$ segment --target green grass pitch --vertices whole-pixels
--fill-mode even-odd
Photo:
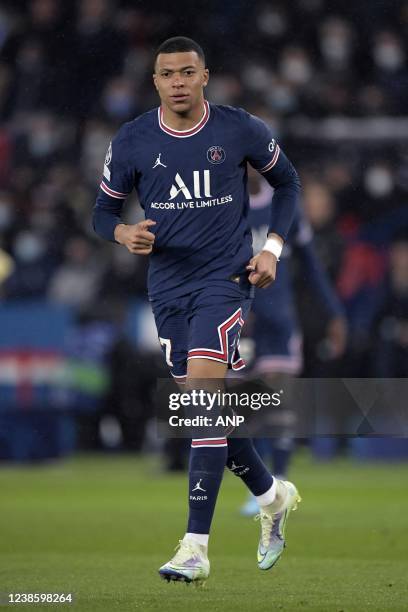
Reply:
[[[408,610],[408,464],[356,464],[343,459],[327,464],[317,464],[303,452],[294,462],[291,475],[304,499],[288,523],[288,546],[281,560],[272,571],[262,572],[256,568],[256,550],[260,524],[239,516],[237,509],[245,496],[244,487],[236,477],[226,474],[219,497],[210,545],[211,576],[204,588],[164,582],[158,577],[157,568],[169,559],[185,527],[186,503],[186,482],[183,476],[161,474],[155,459],[140,459],[129,456],[81,456],[56,464],[39,467],[3,467],[0,471],[0,592],[74,592],[76,599],[75,605],[33,605],[5,606],[0,609],[99,611],[130,611],[139,610],[227,612],[268,611],[358,612]]]

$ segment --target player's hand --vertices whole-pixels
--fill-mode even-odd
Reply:
[[[339,316],[331,319],[328,324],[326,334],[330,352],[330,357],[333,359],[339,359],[344,353],[346,348],[347,338],[347,323],[344,317]]]
[[[133,225],[129,225],[121,224],[117,225],[114,232],[116,241],[125,246],[131,253],[141,255],[148,255],[152,252],[155,236],[149,229],[149,228],[157,223],[152,220],[148,219]]]
[[[260,251],[262,252],[252,258],[246,268],[250,272],[249,277],[249,282],[259,288],[265,288],[272,284],[276,277],[276,271],[277,257],[268,251]]]

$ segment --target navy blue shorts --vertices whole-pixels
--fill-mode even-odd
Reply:
[[[203,358],[224,363],[234,370],[242,369],[246,365],[239,353],[239,339],[242,327],[249,311],[252,300],[252,293],[250,283],[245,283],[243,287],[228,280],[194,292],[188,295],[165,301],[152,300],[152,307],[161,346],[172,375],[176,378],[185,378],[187,371],[187,361],[191,359]]]

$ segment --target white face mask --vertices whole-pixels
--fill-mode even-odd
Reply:
[[[49,130],[45,130],[41,131],[38,131],[30,134],[29,139],[29,147],[31,155],[35,157],[43,157],[48,155],[55,151],[58,144],[57,135],[53,131]]]
[[[282,84],[277,84],[272,87],[271,91],[267,97],[268,103],[272,106],[274,110],[282,112],[289,112],[295,109],[297,105],[297,99],[292,90],[288,85]]]
[[[372,197],[377,198],[385,197],[391,193],[394,187],[393,177],[387,169],[380,166],[373,166],[367,170],[364,178],[364,182],[366,190]]]
[[[300,85],[304,84],[308,82],[311,76],[311,70],[308,61],[299,57],[287,57],[282,60],[281,66],[281,72],[282,76],[290,82],[296,85]]]
[[[385,42],[379,43],[374,47],[373,54],[374,60],[377,66],[385,70],[393,71],[399,69],[404,64],[404,53],[401,47],[398,43],[389,41],[391,42]]]
[[[38,260],[44,252],[44,243],[34,233],[27,231],[23,231],[18,234],[14,242],[14,246],[13,250],[17,259],[24,263],[30,263]]]
[[[278,10],[270,8],[266,8],[258,15],[257,22],[257,26],[260,32],[267,36],[274,37],[283,35],[287,30],[288,27],[286,15]]]
[[[346,63],[350,56],[351,48],[349,40],[347,37],[339,36],[323,35],[321,42],[321,49],[324,56],[329,63],[337,63],[341,64]]]
[[[262,66],[250,63],[245,67],[242,77],[245,86],[253,91],[268,92],[272,86],[272,76],[270,72]]]

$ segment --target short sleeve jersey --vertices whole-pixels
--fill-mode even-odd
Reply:
[[[161,108],[147,112],[129,123],[124,124],[110,145],[105,162],[100,194],[97,201],[103,201],[104,193],[122,202],[135,187],[146,217],[157,222],[151,230],[155,235],[154,248],[149,260],[148,291],[151,299],[171,298],[187,294],[211,284],[216,285],[230,279],[232,275],[243,274],[252,254],[252,237],[248,222],[249,200],[247,188],[247,161],[260,172],[266,172],[279,164],[284,157],[269,128],[264,122],[243,110],[226,106],[212,105],[205,100],[202,119],[196,126],[187,131],[177,131],[164,124]]]

